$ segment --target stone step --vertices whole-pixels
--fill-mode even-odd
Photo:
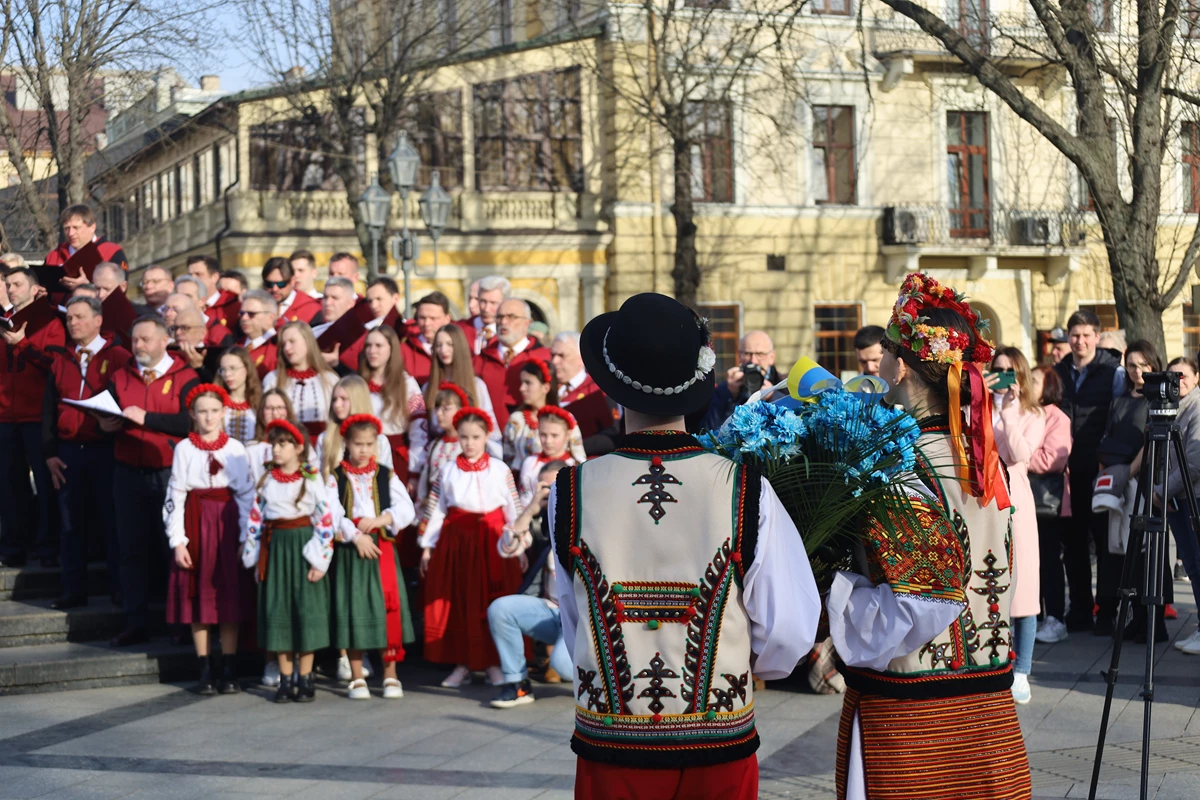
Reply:
[[[114,648],[105,643],[83,643],[67,642],[0,649],[0,695],[19,694],[188,680],[194,677],[196,656],[189,645],[172,645],[165,639],[127,648]]]
[[[62,592],[61,569],[57,567],[49,568],[38,565],[29,565],[17,568],[0,568],[0,601],[59,597]],[[107,595],[109,591],[107,580],[107,566],[101,562],[88,565],[86,576],[87,582],[87,594],[92,595]]]
[[[123,629],[125,620],[122,610],[113,606],[107,597],[92,598],[88,606],[62,611],[50,609],[50,599],[0,601],[0,649],[46,644],[99,641],[108,639]]]

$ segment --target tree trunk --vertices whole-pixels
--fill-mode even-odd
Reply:
[[[696,247],[697,228],[694,217],[694,203],[692,197],[692,169],[690,140],[676,136],[673,141],[674,177],[674,201],[671,208],[676,230],[675,237],[674,264],[672,272],[675,298],[691,308],[696,308],[698,292],[701,280]]]
[[[1158,307],[1158,293],[1150,278],[1152,271],[1151,259],[1155,257],[1153,235],[1147,242],[1145,237],[1136,234],[1122,243],[1107,242],[1108,257],[1113,286],[1115,303],[1121,328],[1125,330],[1127,342],[1145,340],[1151,343],[1165,362],[1167,352],[1162,321],[1163,309]]]

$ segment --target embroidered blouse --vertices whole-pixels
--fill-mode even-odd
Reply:
[[[569,452],[564,454],[558,459],[545,459],[539,455],[532,455],[526,458],[521,467],[518,484],[520,501],[523,507],[527,507],[532,501],[537,490],[539,473],[545,464],[558,460],[564,461],[568,466],[576,466],[578,462]]]
[[[282,483],[268,476],[257,492],[253,506],[250,511],[246,537],[242,553],[243,563],[247,568],[252,568],[258,563],[261,539],[269,521],[308,517],[312,521],[313,535],[303,548],[304,556],[311,566],[322,572],[327,571],[332,558],[333,531],[331,514],[328,508],[325,485],[318,476],[306,477],[301,481]],[[301,485],[304,487],[304,496],[298,500]]]
[[[426,501],[430,494],[436,491],[435,487],[445,466],[453,462],[461,452],[461,446],[457,438],[449,441],[443,436],[434,440],[428,448],[424,466],[419,479],[416,497],[421,509],[420,517],[422,522],[427,520],[431,511]]]
[[[412,523],[415,517],[415,510],[406,490],[394,473],[389,470],[389,488],[391,507],[376,509],[375,482],[378,473],[360,474],[347,474],[346,478],[353,496],[353,508],[344,509],[338,487],[336,474],[331,474],[326,480],[326,488],[336,541],[352,543],[361,535],[353,519],[381,516],[389,512],[393,523],[387,527],[387,533],[394,538]]]
[[[504,430],[504,451],[506,459],[514,471],[521,471],[527,458],[541,453],[541,445],[538,435],[537,412],[521,409],[510,416]],[[582,463],[587,459],[580,430],[577,426],[570,430],[567,441],[567,452],[574,459],[574,463]]]
[[[245,445],[253,442],[256,430],[256,413],[254,409],[250,408],[244,410],[231,408],[227,406],[224,412],[224,430],[231,437]]]
[[[377,437],[377,449],[376,460],[377,464],[393,470],[393,460],[392,452],[388,440],[382,435]],[[317,437],[315,455],[312,463],[315,465],[320,465],[324,463],[324,444],[326,434],[323,432]]]
[[[185,506],[188,493],[194,489],[211,489],[228,488],[232,490],[239,512],[239,540],[243,539],[251,506],[253,502],[254,484],[245,446],[231,437],[221,449],[213,451],[201,450],[185,438],[175,446],[170,477],[163,510],[163,518],[169,547],[173,548],[188,544],[190,532],[185,529]],[[210,457],[222,466],[214,472],[210,467]]]
[[[425,402],[419,386],[410,375],[406,375],[407,413],[406,421],[407,430],[392,419],[385,418],[383,414],[383,399],[381,393],[371,392],[373,412],[384,423],[383,436],[391,436],[407,433],[409,449],[408,466],[410,474],[415,475],[419,473],[424,462],[424,456],[428,439]],[[390,466],[391,456],[388,464],[383,465]]]
[[[418,541],[422,548],[435,548],[448,510],[454,508],[471,513],[484,514],[503,508],[506,524],[512,524],[520,514],[521,508],[511,470],[500,460],[491,458],[486,470],[467,472],[459,468],[455,460],[444,467],[438,480],[436,490],[431,490],[427,503],[431,508]]]
[[[477,375],[475,381],[475,406],[489,413],[493,421],[493,428],[489,435],[487,450],[490,456],[494,458],[504,458],[503,431],[495,425],[496,417],[492,401],[487,386]],[[427,409],[426,419],[429,439],[444,433],[438,424],[433,409]],[[423,462],[418,466],[418,470],[423,466]],[[422,390],[427,390],[428,383]]]
[[[301,424],[322,423],[327,419],[330,406],[332,391],[338,380],[337,372],[319,373],[312,378],[301,380],[289,379],[285,390],[292,404],[296,419]],[[277,386],[277,371],[271,371],[264,377],[262,386],[264,393]]]
[[[272,448],[270,444],[264,441],[246,443],[247,456],[253,482],[255,486],[272,462],[273,458]],[[306,463],[313,465],[318,465],[317,452],[310,446],[306,455]]]

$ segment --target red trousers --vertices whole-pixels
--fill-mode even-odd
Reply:
[[[575,800],[755,800],[758,796],[759,774],[757,757],[753,755],[744,759],[720,765],[671,769],[650,769],[622,767],[590,761],[581,758],[577,760]]]

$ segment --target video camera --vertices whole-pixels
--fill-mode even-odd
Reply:
[[[1144,384],[1141,392],[1148,402],[1151,413],[1164,412],[1169,416],[1174,416],[1174,412],[1178,410],[1180,398],[1180,374],[1176,372],[1163,372],[1143,373]]]

